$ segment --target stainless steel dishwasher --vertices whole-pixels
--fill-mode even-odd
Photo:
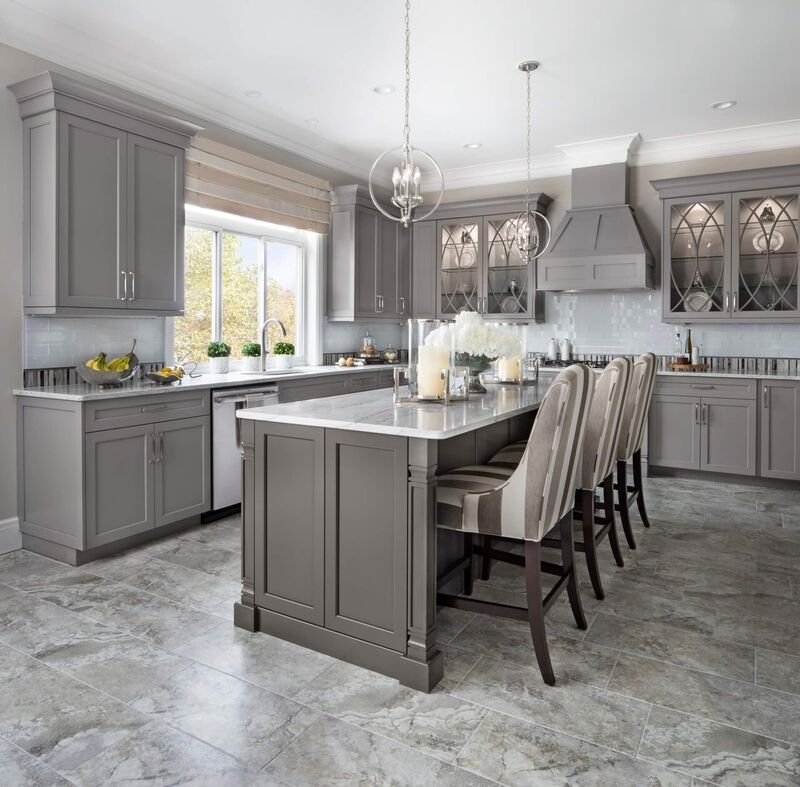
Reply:
[[[212,392],[213,409],[212,414],[213,445],[212,464],[212,510],[215,512],[241,503],[241,454],[240,421],[236,417],[236,413],[239,409],[257,407],[277,403],[279,394],[277,385],[235,389],[219,389]]]

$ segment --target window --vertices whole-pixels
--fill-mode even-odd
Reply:
[[[277,341],[284,340],[295,344],[295,355],[314,363],[317,348],[313,337],[319,330],[320,299],[317,295],[319,239],[314,233],[247,220],[210,211],[187,209],[187,224],[185,232],[185,314],[173,321],[174,358],[205,363],[208,342],[220,340],[230,345],[232,361],[241,358],[242,346],[248,342],[260,342],[259,327],[268,316],[282,320],[287,332],[285,340],[278,325],[270,324],[267,333],[266,348],[269,352]]]

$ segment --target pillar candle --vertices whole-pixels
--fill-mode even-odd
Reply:
[[[421,345],[418,347],[417,380],[418,394],[422,396],[435,397],[443,397],[445,384],[442,374],[443,370],[449,367],[450,357],[449,349],[441,347]]]
[[[498,362],[498,378],[503,381],[519,381],[521,372],[521,358],[517,357],[511,358],[501,357]]]

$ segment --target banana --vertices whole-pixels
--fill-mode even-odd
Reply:
[[[130,363],[136,343],[134,338],[132,349],[126,354],[113,359],[108,364],[108,370],[113,371],[127,371],[130,367]]]
[[[85,366],[91,369],[99,371],[107,371],[111,368],[105,364],[106,357],[105,353],[101,352],[96,357],[85,362]]]

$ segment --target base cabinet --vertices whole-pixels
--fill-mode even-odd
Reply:
[[[795,481],[800,481],[800,383],[788,380],[779,380],[771,381],[761,380],[760,385],[760,474],[765,477]]]
[[[700,469],[708,471],[752,476],[756,476],[757,428],[757,410],[755,401],[702,397],[701,402],[701,435]]]
[[[648,461],[650,465],[681,469],[698,469],[700,464],[700,425],[699,416],[700,398],[696,398],[654,394],[652,399],[649,420]]]

